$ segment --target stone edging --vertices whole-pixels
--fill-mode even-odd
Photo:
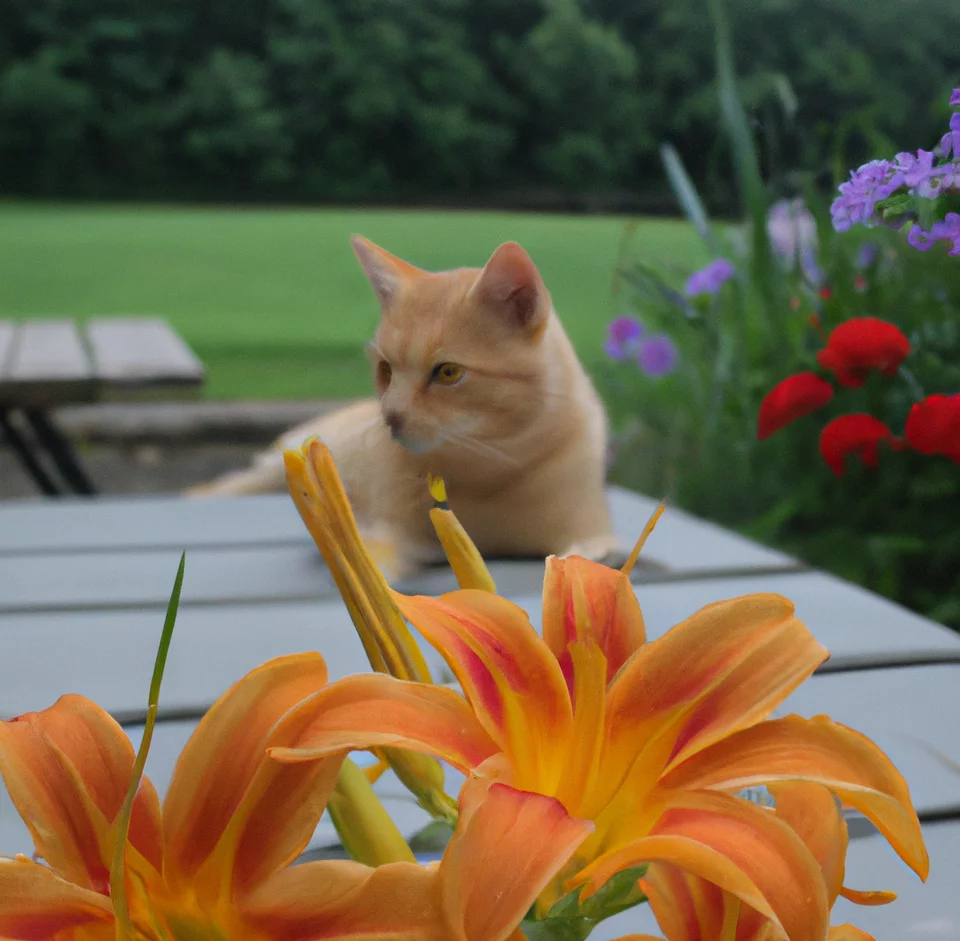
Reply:
[[[312,400],[308,401],[228,401],[145,403],[104,403],[60,408],[54,413],[58,426],[75,441],[95,443],[194,443],[203,444],[226,443],[270,443],[286,429],[317,416],[334,410],[347,403],[334,400]]]

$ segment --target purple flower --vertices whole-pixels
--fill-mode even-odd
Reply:
[[[693,274],[687,282],[685,290],[687,295],[691,297],[707,294],[713,295],[717,293],[723,285],[734,276],[735,270],[731,262],[723,258],[718,258],[699,271]]]
[[[943,220],[934,224],[929,232],[916,225],[911,228],[908,234],[908,241],[911,246],[921,251],[927,251],[938,241],[952,242],[949,254],[953,256],[960,256],[960,213],[948,213]]]
[[[658,335],[642,341],[637,356],[637,362],[640,369],[648,376],[652,378],[659,378],[671,372],[675,368],[678,358],[678,351],[673,342],[665,335]]]
[[[896,159],[898,168],[903,175],[904,184],[926,198],[935,198],[940,188],[940,172],[934,165],[935,155],[931,152],[920,149],[916,155],[907,152],[898,154]]]
[[[960,113],[954,113],[951,117],[949,126],[951,131],[941,140],[941,146],[944,152],[943,157],[949,157],[952,149],[953,158],[960,161]]]
[[[817,242],[816,222],[813,216],[805,206],[802,199],[789,200],[781,200],[774,204],[769,211],[767,222],[767,231],[774,251],[785,259],[793,260],[809,248],[814,247]]]
[[[913,248],[924,252],[932,248],[936,241],[932,233],[925,230],[918,224],[914,224],[910,229],[907,236],[908,242]]]
[[[624,360],[632,357],[638,352],[640,340],[644,332],[642,324],[635,318],[627,316],[622,316],[611,322],[608,328],[608,337],[605,344],[605,351],[610,358],[616,360]]]
[[[812,247],[807,247],[802,252],[800,258],[800,266],[804,276],[809,283],[815,288],[820,286],[825,281],[825,274],[818,264],[815,251]]]
[[[953,90],[950,101],[950,106],[960,106],[960,87]]]
[[[852,225],[860,223],[869,225],[875,221],[873,215],[876,202],[887,198],[903,185],[903,174],[895,164],[886,160],[874,160],[851,172],[851,179],[839,186],[840,195],[831,206],[831,214],[835,231],[847,231]]]
[[[877,244],[873,242],[866,242],[860,248],[857,255],[856,264],[858,268],[863,269],[870,267],[877,258],[879,251]]]
[[[953,256],[960,256],[960,214],[956,213],[948,213],[942,221],[934,225],[933,230],[934,236],[940,240],[953,242],[950,250],[949,254]]]

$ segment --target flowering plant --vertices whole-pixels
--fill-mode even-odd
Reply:
[[[907,864],[925,880],[930,862],[905,780],[870,740],[826,717],[769,716],[828,656],[780,595],[751,595],[711,604],[651,643],[629,577],[655,515],[621,572],[575,557],[546,560],[542,636],[518,607],[496,595],[490,573],[448,506],[442,482],[435,482],[432,520],[462,589],[438,598],[406,596],[390,589],[364,548],[329,452],[314,440],[285,455],[290,492],[335,578],[375,671],[330,682],[320,653],[279,657],[251,671],[215,702],[185,746],[163,803],[143,773],[183,570],[181,564],[150,695],[146,731],[138,754],[114,720],[84,697],[66,696],[47,710],[0,723],[0,773],[44,860],[8,859],[0,863],[0,936],[21,941],[191,941],[195,938],[516,941],[526,938],[582,941],[609,915],[648,901],[667,941],[683,941],[694,926],[701,941],[871,941],[851,925],[829,926],[836,898],[873,906],[894,901],[891,892],[854,890],[844,885],[848,833],[840,802],[868,818]],[[371,749],[394,768],[423,806],[452,827],[440,862],[420,865],[347,753]],[[295,864],[325,808],[337,807],[336,825],[353,859]],[[433,684],[406,620],[447,660],[460,689]],[[468,776],[455,801],[446,799],[439,758]],[[766,785],[768,801],[748,800],[744,788]]]
[[[952,396],[937,394],[926,397],[912,405],[906,421],[904,438],[897,437],[883,421],[864,413],[844,414],[834,419],[824,427],[820,437],[820,452],[835,475],[842,476],[847,455],[856,454],[867,467],[877,468],[879,459],[879,444],[885,443],[895,450],[913,449],[928,456],[942,455],[960,464],[960,397],[959,393]],[[835,328],[817,357],[819,366],[832,374],[841,387],[856,388],[863,386],[874,370],[889,378],[896,375],[911,349],[909,340],[894,324],[872,317],[849,319]],[[824,379],[810,371],[795,374],[777,384],[763,400],[758,414],[758,438],[762,440],[787,425],[825,406],[833,397],[833,387]]]
[[[618,266],[612,315],[641,322],[646,335],[667,335],[678,351],[673,371],[652,379],[626,359],[601,363],[594,371],[609,408],[614,436],[612,477],[645,493],[664,494],[678,504],[960,628],[960,551],[951,522],[960,492],[960,473],[949,458],[955,456],[955,396],[960,390],[960,266],[941,249],[917,252],[902,232],[888,225],[857,225],[839,233],[812,186],[804,197],[772,201],[732,73],[729,36],[718,28],[718,56],[723,126],[733,151],[747,221],[738,227],[712,224],[675,151],[664,147],[664,165],[678,200],[701,238],[703,255],[689,267],[656,265],[636,256],[627,239]],[[891,329],[909,345],[908,358],[897,361],[885,359]],[[710,0],[716,22],[722,25],[720,3]],[[773,434],[781,422],[792,422],[788,433]]]
[[[909,244],[918,250],[927,251],[938,242],[947,243],[951,255],[960,256],[960,127],[960,110],[950,117],[949,129],[932,151],[901,152],[893,159],[876,159],[851,172],[850,179],[839,187],[840,193],[831,206],[832,221],[837,231],[845,231],[855,224],[870,226],[885,224],[897,229],[907,227]],[[952,91],[949,105],[960,108],[960,87]]]

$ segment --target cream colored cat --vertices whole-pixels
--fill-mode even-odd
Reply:
[[[281,451],[315,434],[330,447],[365,536],[389,540],[402,554],[402,571],[442,558],[429,518],[428,472],[445,478],[452,507],[484,556],[536,556],[575,553],[598,559],[617,553],[604,492],[607,425],[603,407],[557,317],[542,278],[528,254],[516,243],[501,244],[483,269],[457,269],[433,274],[415,267],[359,236],[351,244],[379,300],[383,318],[369,347],[378,399],[365,400],[289,431],[247,471],[231,474],[192,492],[207,495],[247,494],[285,489]]]

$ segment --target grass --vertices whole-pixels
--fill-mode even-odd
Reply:
[[[607,321],[614,316],[611,279],[626,221],[617,217],[375,210],[186,208],[167,206],[59,206],[12,203],[0,207],[0,318],[150,314],[166,316],[208,365],[207,396],[219,398],[317,398],[362,395],[369,390],[369,372],[361,347],[376,329],[377,313],[372,294],[353,257],[347,238],[356,231],[428,270],[482,264],[499,242],[513,239],[524,245],[539,265],[561,317],[586,363],[597,360]],[[703,252],[691,228],[677,220],[639,220],[633,235],[641,253],[653,264],[680,258],[696,263]]]

